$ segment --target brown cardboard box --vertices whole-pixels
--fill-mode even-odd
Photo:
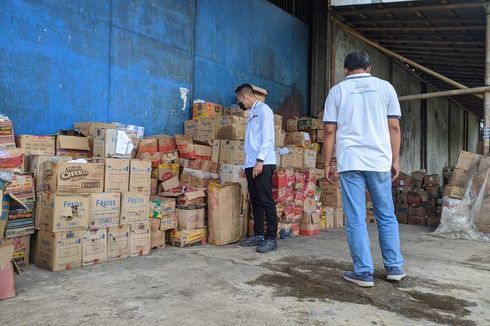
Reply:
[[[242,141],[226,140],[222,140],[220,147],[220,153],[219,157],[220,163],[229,164],[239,165],[244,163],[245,158],[244,153],[244,142]]]
[[[184,126],[184,134],[191,136],[193,140],[208,142],[216,139],[217,131],[218,130],[217,125],[217,119],[204,117],[200,117],[195,119],[185,121]]]
[[[283,116],[282,116],[278,114],[274,114],[274,126],[276,126],[282,128],[283,122]]]
[[[488,156],[482,156],[478,167],[478,172],[482,172],[490,168],[490,157]]]
[[[45,184],[45,171],[51,171],[51,168],[46,165],[51,163],[49,162],[64,162],[68,161],[72,159],[71,157],[59,156],[42,156],[32,155],[29,161],[29,167],[28,171],[34,173],[35,183],[36,187],[36,191],[48,191],[48,187]]]
[[[30,172],[24,174],[14,174],[11,179],[9,184],[2,191],[2,209],[5,213],[1,214],[0,221],[0,235],[3,236],[3,230],[5,230],[5,237],[10,238],[33,234],[35,229],[34,212],[35,214],[35,189],[33,176]]]
[[[118,225],[120,218],[120,193],[101,193],[90,195],[91,199],[90,211],[89,218],[89,227],[92,229],[105,228]]]
[[[25,135],[21,135],[16,138],[16,142],[17,146],[23,149],[25,155],[47,155],[51,156],[55,155],[55,142],[56,136],[41,136]]]
[[[79,129],[82,134],[86,136],[95,136],[96,132],[96,129],[115,129],[116,127],[115,125],[110,123],[94,122],[80,122],[74,124],[74,129]]]
[[[197,103],[193,103],[192,108],[192,118],[205,117],[218,117],[222,115],[223,110],[223,106],[210,102],[201,102]]]
[[[300,235],[309,236],[319,234],[320,230],[321,218],[320,214],[316,212],[312,212],[314,213],[303,213],[300,224]]]
[[[147,221],[149,214],[149,194],[142,193],[136,192],[130,192],[128,193],[122,193],[121,203],[120,224],[129,224],[141,221]]]
[[[150,250],[150,244],[151,240],[150,231],[150,223],[147,221],[142,221],[131,224],[130,243],[130,257],[140,256],[149,254]]]
[[[150,153],[150,154],[159,152],[158,151],[158,140],[154,138],[144,138],[146,139],[141,139],[138,143],[137,153],[137,157],[140,158],[139,156],[144,153]]]
[[[274,133],[275,139],[275,147],[284,147],[285,145],[286,132],[282,131],[281,129],[277,129],[276,131],[275,129],[275,135]]]
[[[428,175],[424,176],[423,182],[423,186],[424,188],[429,187],[436,187],[440,186],[440,178],[438,174],[434,174],[432,175]]]
[[[149,213],[149,218],[160,219],[166,215],[175,214],[176,203],[175,198],[162,197],[158,196],[152,196],[150,200]]]
[[[450,179],[448,185],[453,186],[464,188],[469,179],[469,173],[467,170],[463,170],[456,168],[453,171]]]
[[[163,248],[165,245],[165,231],[161,230],[160,227],[161,222],[160,219],[149,219],[150,223],[150,248],[152,249]]]
[[[464,196],[464,190],[462,187],[454,186],[453,186],[447,185],[444,191],[444,196],[446,196],[457,199],[462,199]]]
[[[204,207],[199,208],[191,207],[183,207],[179,206],[176,208],[176,212],[178,224],[178,228],[182,230],[187,230],[203,228],[204,226],[205,215],[205,211]]]
[[[189,246],[198,243],[202,243],[206,241],[206,231],[205,227],[200,229],[190,230],[184,230],[174,229],[168,231],[169,238],[169,242],[174,246],[181,247],[181,248]]]
[[[214,140],[210,142],[210,144],[212,148],[211,161],[215,162],[219,162],[220,149],[221,145],[221,140]]]
[[[289,153],[284,155],[281,155],[281,161],[280,166],[284,168],[302,168],[303,166],[304,154],[304,148],[301,147],[287,146]]]
[[[188,156],[193,154],[194,149],[192,137],[191,137],[187,135],[175,135],[175,138],[177,149],[179,153],[180,157],[187,158],[188,158]]]
[[[95,193],[103,191],[104,181],[104,171],[105,167],[103,163],[81,163],[61,162],[49,163],[44,172],[47,187],[49,192],[63,192],[86,193]]]
[[[481,205],[480,210],[476,218],[475,219],[475,224],[477,228],[480,232],[490,233],[490,197],[486,198],[484,198]]]
[[[478,167],[481,157],[481,155],[474,153],[463,151],[461,151],[456,165],[455,167],[458,169],[463,170],[476,170]]]
[[[294,132],[289,132],[286,134],[285,143],[287,145],[304,147],[305,148],[310,148],[311,144],[311,139],[309,133],[305,132],[296,131]]]
[[[18,266],[25,266],[29,265],[30,242],[30,235],[23,236],[2,240],[7,244],[10,244],[14,246],[13,259]]]
[[[137,143],[138,143],[143,139],[131,139],[131,136],[122,130],[112,129],[96,129],[96,135],[94,136],[93,155],[95,157],[101,157],[103,158],[108,157],[126,159],[130,159],[133,155]]]
[[[69,156],[75,159],[80,158],[87,158],[90,147],[89,143],[88,138],[84,137],[70,136],[58,135],[56,138],[56,156]]]
[[[52,193],[41,193],[42,208],[41,215],[39,218],[40,228],[43,230],[55,233],[77,229],[82,229],[87,228],[89,224],[90,208],[90,195],[86,194]]]
[[[342,206],[342,202],[341,193],[340,187],[336,185],[327,185],[322,189],[321,200],[323,206],[338,207]]]
[[[171,213],[173,214],[165,215],[161,216],[161,221],[160,228],[161,230],[165,230],[176,229],[178,226],[177,218],[176,213]]]
[[[175,137],[166,135],[155,135],[148,138],[156,138],[158,141],[158,152],[164,153],[169,152],[175,151],[177,147],[176,146]]]
[[[179,164],[160,164],[158,167],[158,174],[157,176],[159,181],[166,181],[174,177],[178,177],[179,175],[179,170],[180,168]]]
[[[240,184],[236,183],[230,183],[223,185],[215,183],[210,183],[208,186],[208,196],[207,200],[208,206],[208,221],[209,243],[216,245],[223,245],[235,242],[240,240],[242,232],[240,211],[241,201],[241,197]]]
[[[298,131],[307,131],[319,129],[323,129],[323,124],[321,120],[319,119],[308,117],[303,117],[298,120]]]
[[[296,118],[291,118],[287,120],[287,123],[286,128],[287,132],[291,132],[298,131],[298,119]]]
[[[138,160],[131,160],[130,163],[129,188],[129,192],[139,192],[150,193],[151,166],[151,162],[144,161]]]
[[[339,207],[336,207],[334,210],[334,226],[335,228],[339,228],[344,227],[344,217],[343,208]]]
[[[303,158],[302,167],[305,168],[316,168],[316,160],[317,152],[314,150],[308,149],[304,149],[303,154]]]
[[[217,133],[217,138],[224,140],[244,140],[247,120],[248,119],[236,116],[224,116],[219,119],[219,125]]]
[[[112,261],[129,257],[129,253],[130,251],[129,247],[130,229],[130,225],[117,225],[119,226],[110,227],[108,228],[107,251],[107,257],[108,261]]]
[[[417,216],[426,216],[427,214],[427,210],[425,206],[409,206],[408,211],[408,215]]]
[[[129,187],[129,171],[130,161],[127,159],[115,159],[109,158],[105,160],[105,173],[104,192],[124,192],[128,191]]]
[[[81,266],[82,251],[82,247],[81,243],[83,230],[72,231],[53,233],[41,230],[37,233],[35,253],[35,264],[39,267],[48,269],[52,271],[61,271],[76,268]]]
[[[408,222],[408,208],[406,207],[402,207],[396,206],[395,209],[395,214],[397,218],[399,224],[407,224]]]
[[[412,215],[408,215],[408,224],[415,225],[426,226],[427,224],[427,217],[425,216]]]
[[[180,160],[179,159],[178,151],[176,150],[172,151],[170,151],[165,153],[161,153],[160,156],[160,164],[178,164]]]
[[[91,230],[84,231],[82,241],[82,266],[87,266],[102,263],[107,261],[107,231],[104,227],[103,229]]]

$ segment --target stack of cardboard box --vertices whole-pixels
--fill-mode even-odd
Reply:
[[[319,129],[312,129],[322,127],[318,119],[305,117],[300,119],[292,118],[287,120],[287,133],[285,139],[285,143],[288,153],[281,156],[280,166],[286,168],[316,168],[317,154],[318,150],[313,146],[312,148],[312,140],[309,132],[316,134]]]
[[[427,226],[436,226],[439,224],[442,201],[440,187],[440,178],[438,174],[428,175],[423,171],[415,171],[408,175],[400,172],[399,178],[393,182],[393,189],[395,208],[395,214],[400,224],[407,224]]]

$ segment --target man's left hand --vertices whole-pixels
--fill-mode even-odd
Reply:
[[[252,173],[253,178],[257,177],[258,175],[262,173],[263,167],[263,162],[256,162],[256,163],[253,169],[253,175]]]

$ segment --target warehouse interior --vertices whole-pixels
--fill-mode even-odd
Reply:
[[[416,170],[445,181],[447,167],[459,167],[462,152],[489,156],[490,124],[490,2],[483,0],[380,1],[376,0],[258,0],[236,1],[217,0],[103,1],[18,1],[6,1],[0,13],[0,112],[12,121],[15,135],[55,135],[81,121],[116,122],[144,127],[144,135],[184,135],[186,121],[193,118],[193,101],[198,99],[230,107],[236,103],[234,89],[245,81],[266,90],[266,102],[282,120],[282,129],[287,130],[288,120],[305,116],[321,118],[328,89],[345,79],[343,66],[346,55],[356,49],[369,53],[373,75],[390,82],[398,94],[402,112],[400,168],[408,176]],[[375,289],[351,288],[339,276],[351,265],[344,228],[327,228],[317,235],[280,240],[278,252],[261,256],[235,244],[216,246],[208,244],[179,248],[168,245],[143,256],[57,272],[48,271],[30,264],[14,277],[16,298],[0,301],[0,323],[7,325],[153,324],[212,325],[286,324],[329,325],[482,325],[490,323],[490,293],[486,280],[490,267],[490,241],[451,239],[431,235],[437,225],[400,225],[401,242],[409,277],[398,285],[384,281],[376,223],[368,223],[375,268]]]

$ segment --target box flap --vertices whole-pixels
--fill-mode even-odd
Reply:
[[[205,192],[201,190],[196,190],[198,191],[193,191],[187,192],[184,194],[188,200],[193,200],[198,198],[205,197],[206,196]]]
[[[70,136],[59,135],[57,136],[58,148],[72,150],[81,150],[86,151],[90,150],[89,142],[88,138],[84,137]]]
[[[4,269],[7,265],[12,259],[14,251],[14,245],[11,243],[7,244],[0,245],[0,270]]]
[[[171,189],[177,188],[180,186],[179,179],[177,176],[175,176],[166,181],[161,183],[161,187],[165,193]]]

